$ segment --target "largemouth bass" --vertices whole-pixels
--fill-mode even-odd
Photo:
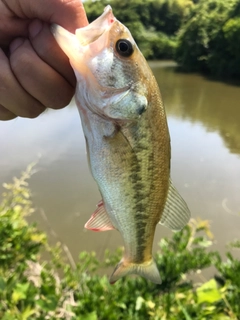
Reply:
[[[174,230],[180,230],[186,225],[190,217],[190,213],[186,204],[174,187],[170,179],[170,140],[164,107],[159,89],[151,70],[136,44],[129,30],[113,16],[111,7],[107,6],[100,17],[87,26],[76,30],[75,34],[71,34],[60,26],[54,25],[52,30],[57,42],[69,58],[77,79],[77,84],[75,96],[81,119],[86,142],[88,158],[92,174],[98,185],[102,198],[96,210],[86,224],[85,228],[97,231],[103,231],[116,229],[121,233],[124,243],[124,255],[109,279],[111,284],[127,274],[137,274],[157,283],[161,283],[159,272],[152,255],[152,247],[156,225],[160,223]]]

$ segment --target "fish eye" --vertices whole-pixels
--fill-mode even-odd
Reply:
[[[120,55],[124,57],[128,57],[131,56],[134,50],[133,51],[133,46],[131,42],[129,40],[125,39],[119,39],[116,43],[116,49],[119,54]]]

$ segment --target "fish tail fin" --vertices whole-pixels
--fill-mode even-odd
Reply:
[[[149,261],[139,264],[126,262],[123,258],[117,265],[114,270],[109,280],[110,283],[113,284],[119,279],[129,274],[136,274],[145,278],[148,280],[152,281],[154,283],[161,284],[161,280],[159,272],[155,261],[152,259]]]

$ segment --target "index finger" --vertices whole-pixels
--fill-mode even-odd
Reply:
[[[55,23],[60,25],[65,28],[71,32],[75,32],[75,29],[82,27],[87,25],[88,23],[85,11],[82,2],[79,0],[40,0],[36,1],[28,0],[2,0],[6,7],[17,17],[24,19],[32,19],[37,18],[46,22],[51,23]]]

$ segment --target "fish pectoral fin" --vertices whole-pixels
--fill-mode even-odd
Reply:
[[[169,187],[168,194],[163,213],[161,219],[159,223],[169,228],[174,231],[178,231],[182,229],[188,222],[190,218],[191,215],[188,207],[186,203],[173,185],[171,179],[169,182]]]
[[[162,283],[158,269],[155,261],[152,259],[149,261],[142,263],[138,263],[140,264],[126,262],[123,258],[115,268],[109,280],[110,284],[113,284],[122,277],[123,277],[129,274],[136,274],[145,278],[148,280],[152,281],[154,283],[160,284]]]
[[[94,212],[91,217],[87,222],[84,227],[87,229],[94,231],[106,231],[115,229],[105,209],[105,207],[103,201],[101,200],[98,204],[97,208]]]

